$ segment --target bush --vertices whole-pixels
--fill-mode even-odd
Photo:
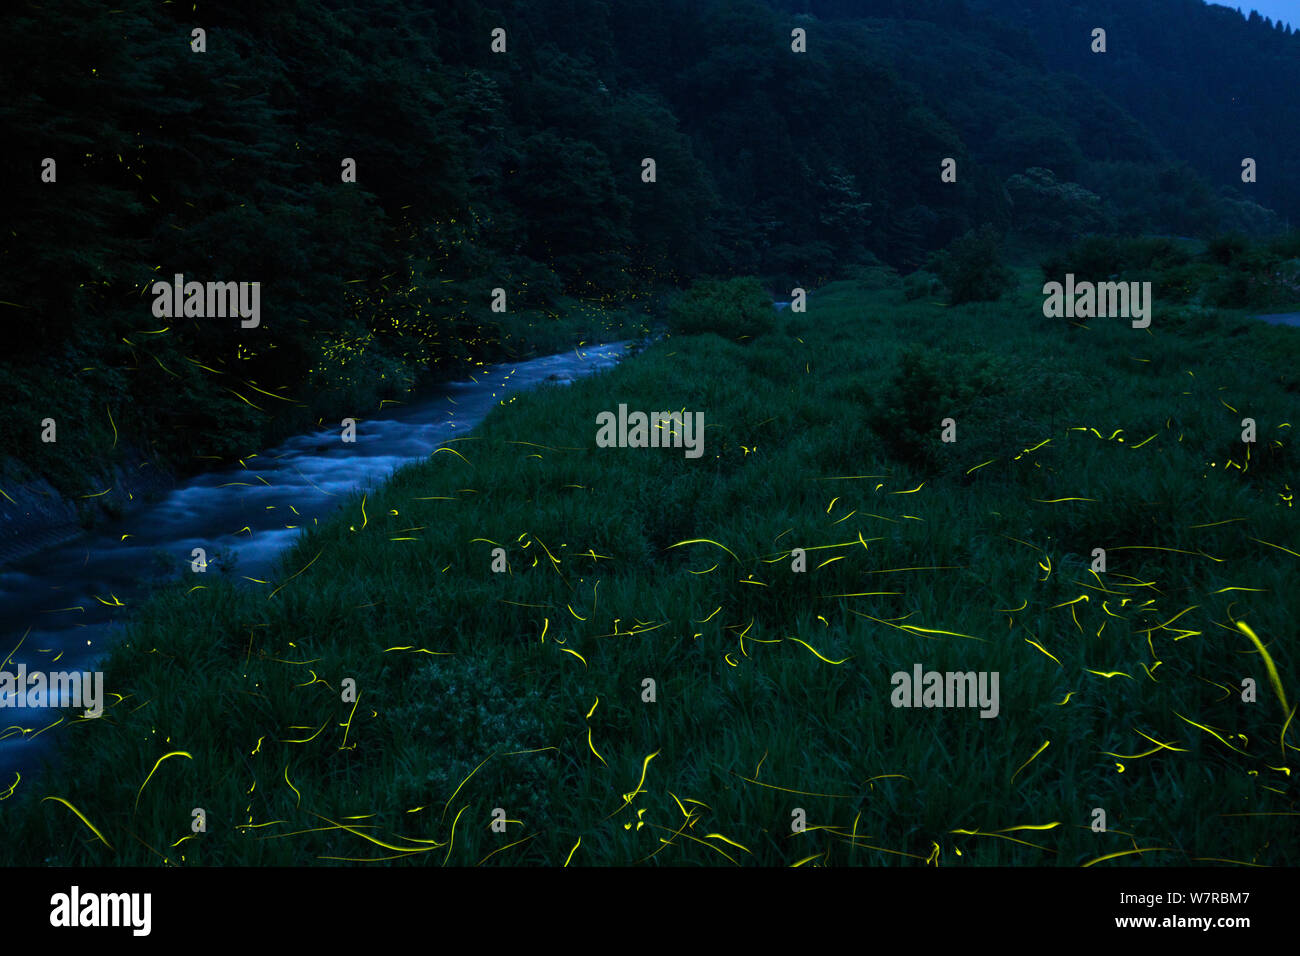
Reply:
[[[996,300],[1015,285],[1014,275],[1001,261],[998,236],[992,225],[986,224],[978,230],[969,232],[952,243],[948,249],[935,255],[929,268],[938,274],[948,290],[951,304]]]
[[[938,277],[931,273],[923,271],[918,271],[909,275],[904,279],[903,284],[905,298],[909,301],[914,301],[930,296],[938,295],[942,290],[942,284]]]
[[[393,735],[407,742],[408,754],[399,754],[394,788],[402,800],[411,802],[484,792],[533,826],[545,827],[550,819],[549,793],[556,776],[555,762],[541,753],[526,753],[544,745],[550,735],[545,723],[546,702],[540,689],[507,679],[499,670],[471,658],[452,662],[427,662],[409,677],[405,699],[392,702],[387,719]],[[488,747],[513,758],[508,764],[498,761],[483,767],[480,760]],[[468,789],[460,790],[472,775],[476,779]]]
[[[1300,258],[1300,231],[1291,231],[1270,239],[1266,245],[1269,254],[1276,258],[1287,259],[1295,259]]]
[[[870,291],[885,289],[899,289],[903,284],[896,271],[891,267],[877,261],[873,263],[854,263],[845,267],[840,270],[840,278],[858,283],[861,288]]]
[[[902,352],[897,370],[890,381],[879,393],[867,416],[868,424],[882,438],[892,458],[905,464],[933,470],[940,469],[943,463],[940,428],[943,418],[961,415],[973,409],[978,401],[1002,392],[1007,370],[996,357],[988,353],[973,355],[950,355],[917,344]]]
[[[1159,300],[1174,303],[1193,302],[1202,296],[1206,290],[1212,289],[1222,276],[1222,271],[1211,263],[1197,262],[1172,267],[1150,274],[1153,285],[1153,293]]]
[[[776,312],[770,296],[757,278],[744,277],[727,280],[702,280],[697,282],[671,305],[668,316],[670,330],[680,334],[702,334],[711,332],[733,340],[752,338],[772,330],[775,326]]]
[[[1215,237],[1207,243],[1207,252],[1211,260],[1221,265],[1230,265],[1248,250],[1248,242],[1244,236],[1235,233]]]
[[[1098,236],[1088,236],[1074,243],[1066,251],[1043,262],[1041,266],[1045,279],[1049,281],[1062,281],[1067,272],[1074,274],[1077,280],[1098,282],[1121,277],[1125,272],[1174,269],[1191,263],[1191,255],[1182,247],[1166,237],[1141,237],[1137,238]]]

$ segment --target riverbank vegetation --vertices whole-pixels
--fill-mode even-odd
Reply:
[[[1188,306],[1158,309],[1148,331],[1112,318],[1075,326],[1042,317],[1041,275],[1028,269],[1000,302],[956,305],[909,299],[894,272],[820,289],[804,314],[778,313],[771,329],[736,343],[713,334],[673,335],[604,375],[521,395],[468,436],[347,501],[337,516],[304,536],[268,584],[189,575],[140,612],[106,668],[107,712],[97,720],[73,720],[60,765],[0,803],[4,863],[110,864],[647,865],[1080,865],[1113,857],[1124,865],[1296,865],[1285,814],[1293,813],[1299,664],[1289,637],[1300,606],[1293,580],[1300,542],[1294,506],[1297,334],[1234,312]],[[704,411],[704,457],[689,460],[676,449],[596,449],[596,415],[623,402],[632,407]],[[920,664],[927,670],[999,673],[1000,710],[893,707],[891,677]],[[1257,421],[1257,442],[1243,444],[1241,419]],[[943,418],[954,419],[956,442],[941,441]]]

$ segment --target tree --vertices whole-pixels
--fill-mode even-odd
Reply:
[[[1014,220],[1018,228],[1027,235],[1049,241],[1072,239],[1082,233],[1106,230],[1113,225],[1106,213],[1100,197],[1076,183],[1059,181],[1050,170],[1036,167],[1009,178],[1006,183],[1007,192],[1012,201]]]

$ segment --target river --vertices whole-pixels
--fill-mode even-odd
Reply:
[[[0,568],[0,654],[1,671],[94,671],[122,632],[128,615],[162,582],[188,572],[193,548],[204,548],[210,565],[205,573],[221,573],[217,556],[234,559],[233,577],[273,578],[276,560],[314,520],[325,518],[355,490],[380,484],[401,466],[426,457],[445,440],[470,432],[504,397],[548,382],[560,386],[616,365],[637,343],[617,342],[516,363],[484,367],[466,381],[446,384],[356,422],[356,443],[343,443],[339,425],[299,435],[263,454],[246,457],[243,465],[202,473],[189,479],[166,495],[71,541],[37,552]],[[0,794],[7,789],[19,771],[28,783],[64,727],[41,731],[72,712],[26,706],[27,697],[0,696]]]

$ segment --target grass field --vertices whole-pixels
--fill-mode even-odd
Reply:
[[[1300,333],[1229,313],[1156,311],[1149,331],[1109,318],[1078,329],[1043,317],[1034,275],[1024,273],[1018,293],[998,303],[957,307],[907,300],[888,276],[818,290],[805,314],[780,313],[777,331],[739,344],[710,335],[669,337],[606,375],[517,396],[474,432],[355,499],[286,557],[281,576],[266,586],[189,575],[142,610],[106,669],[106,715],[76,723],[59,767],[0,802],[4,864],[329,864],[372,859],[382,865],[1141,865],[1298,864],[1296,766],[1300,721],[1283,728],[1300,693],[1296,637],[1300,527],[1294,507]],[[704,412],[704,456],[673,449],[596,448],[596,415],[619,407]],[[995,719],[970,708],[894,708],[891,674],[924,670],[998,672],[1001,700]],[[1257,442],[1242,443],[1245,417],[1257,422]],[[504,548],[508,571],[493,572],[493,548]],[[944,418],[956,424],[956,442],[939,440]],[[793,572],[793,548],[805,549],[807,571]],[[1106,571],[1092,571],[1095,548],[1105,549]]]

